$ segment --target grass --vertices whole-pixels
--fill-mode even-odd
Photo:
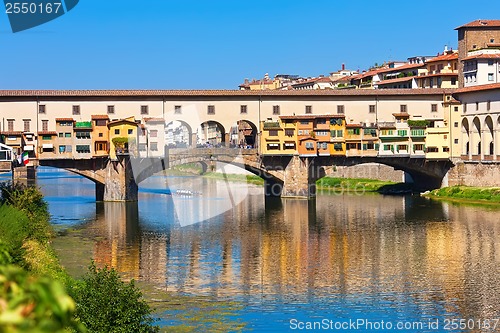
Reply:
[[[361,179],[347,178],[339,178],[326,177],[319,179],[316,183],[318,190],[329,190],[333,189],[340,190],[348,192],[378,192],[381,188],[385,186],[394,185],[399,184],[394,182],[360,178]]]
[[[450,199],[456,201],[476,203],[489,203],[500,204],[500,188],[486,188],[463,186],[453,186],[434,190],[424,196],[426,196],[433,198],[446,199]]]
[[[208,172],[203,175],[203,177],[214,179],[218,179],[223,180],[239,182],[244,182],[257,185],[264,185],[264,180],[258,176],[254,175],[234,174],[228,174],[213,172]]]

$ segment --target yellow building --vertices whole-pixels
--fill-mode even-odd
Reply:
[[[346,117],[342,116],[331,117],[329,122],[330,138],[330,155],[336,155],[345,156],[346,152],[345,135],[345,118]]]
[[[425,157],[428,159],[448,159],[450,156],[450,146],[449,148],[450,140],[449,141],[450,132],[448,127],[443,120],[439,120],[437,121],[433,121],[430,126],[426,129],[425,133],[426,137],[426,152]]]
[[[443,53],[426,61],[427,68],[419,72],[419,76],[417,78],[417,84],[419,88],[458,88],[458,51],[446,50]]]
[[[296,125],[294,122],[287,120],[283,121],[280,119],[273,120],[268,118],[268,120],[261,122],[261,154],[266,155],[291,155],[296,154],[296,144],[297,136]]]
[[[109,142],[110,148],[109,155],[112,160],[116,160],[117,155],[124,154],[130,154],[134,156],[138,156],[137,141],[138,143],[138,124],[133,116],[127,118],[108,122],[107,126],[109,130]]]
[[[91,120],[92,118],[92,123],[93,131],[92,140],[93,152],[94,156],[103,156],[108,155],[109,139],[109,131],[107,126],[109,121],[109,115],[92,115]]]

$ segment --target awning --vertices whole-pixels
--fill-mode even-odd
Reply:
[[[46,144],[48,143],[42,145],[43,150],[44,149],[53,149],[54,147],[52,143],[50,143]]]
[[[27,145],[26,147],[25,145],[23,150],[26,151],[32,151],[34,150],[34,146],[32,145]]]

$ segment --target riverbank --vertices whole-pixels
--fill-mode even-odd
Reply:
[[[411,191],[411,187],[409,184],[399,183],[388,181],[383,181],[371,179],[359,178],[341,178],[325,177],[318,180],[316,183],[317,190],[324,191],[347,192],[363,193],[368,192],[387,194],[391,192],[396,192],[390,194],[395,194],[400,191]]]
[[[422,194],[422,196],[428,197],[434,199],[444,200],[463,203],[479,204],[500,205],[500,188],[497,187],[493,188],[487,188],[463,186],[452,186],[438,189]]]

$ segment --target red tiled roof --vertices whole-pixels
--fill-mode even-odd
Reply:
[[[152,118],[143,118],[145,122],[165,122],[165,119],[163,118],[156,118],[150,117]]]
[[[481,53],[481,54],[474,55],[463,58],[462,61],[465,61],[475,59],[500,59],[500,54],[485,54]]]
[[[461,88],[454,91],[456,92],[453,93],[458,94],[472,92],[489,90],[498,89],[500,89],[500,83],[494,83],[492,84],[480,85],[468,87]]]
[[[454,76],[458,76],[458,73],[437,73],[435,74],[431,74],[421,75],[414,78],[419,79],[424,79],[428,77],[439,77]]]
[[[93,115],[92,114],[91,119],[109,119],[109,116],[107,115]]]
[[[110,127],[110,125],[118,124],[119,123],[125,123],[132,124],[136,126],[139,126],[139,124],[133,121],[128,120],[124,119],[120,119],[116,120],[108,122],[108,127]]]
[[[398,71],[409,69],[417,68],[421,68],[425,67],[425,64],[423,63],[419,63],[415,64],[407,64],[397,67],[389,68],[379,71],[379,73],[384,73],[393,71],[397,72]]]
[[[415,76],[411,77],[405,77],[392,79],[384,80],[380,81],[376,83],[378,85],[389,84],[403,82],[411,81],[414,77],[415,78],[417,77]]]
[[[292,119],[290,120],[299,119],[309,119],[328,118],[345,118],[345,115],[294,115],[290,116],[279,116],[280,119]]]
[[[458,52],[450,52],[452,53],[442,54],[428,60],[426,60],[426,63],[429,63],[441,61],[447,61],[454,60],[458,59]]]
[[[40,131],[39,130],[38,135],[55,135],[53,136],[57,135],[57,132],[53,131]]]
[[[454,29],[457,30],[461,28],[468,28],[495,27],[500,27],[500,20],[483,20],[479,19],[458,27]]]
[[[11,136],[17,135],[21,135],[24,133],[21,131],[2,131],[1,134],[6,135],[13,135]]]
[[[360,128],[363,126],[360,124],[346,124],[346,128]]]
[[[171,98],[191,96],[196,97],[218,97],[235,96],[239,97],[258,96],[278,96],[282,97],[297,96],[346,96],[399,95],[435,95],[453,91],[453,89],[386,89],[382,90],[368,89],[319,89],[315,90],[0,90],[0,98],[5,97],[96,97],[156,97],[160,98],[171,97]],[[71,117],[67,119],[73,120]]]
[[[76,121],[72,118],[56,118],[55,121],[58,122],[64,121],[65,122],[72,121],[72,122]]]
[[[393,116],[396,117],[409,117],[411,116],[407,113],[393,113]]]

